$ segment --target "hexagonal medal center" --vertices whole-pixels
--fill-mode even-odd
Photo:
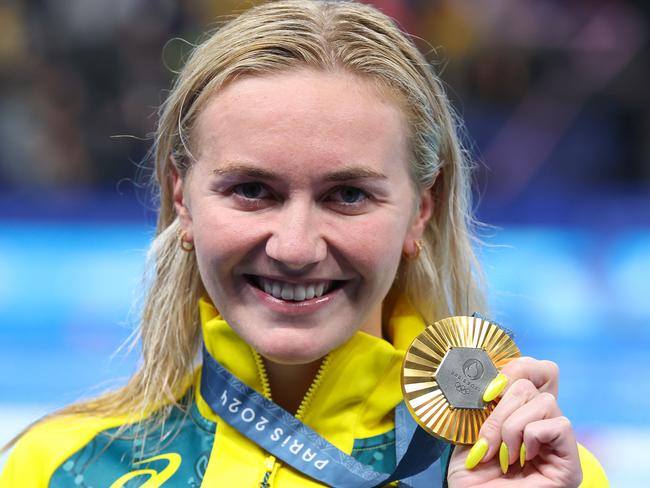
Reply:
[[[478,409],[484,409],[486,404],[482,400],[483,392],[489,383],[499,373],[485,351],[480,348],[457,347],[448,350],[436,372],[435,377],[446,399],[453,408]]]

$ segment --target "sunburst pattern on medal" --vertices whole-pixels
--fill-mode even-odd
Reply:
[[[480,427],[496,405],[496,401],[489,402],[484,409],[453,408],[446,399],[435,378],[436,372],[448,350],[455,347],[483,348],[499,371],[510,360],[520,356],[520,352],[511,337],[499,327],[480,318],[457,316],[439,321],[427,327],[412,343],[406,353],[402,369],[402,388],[406,404],[411,413],[419,425],[431,434],[456,444],[472,444],[477,441]]]

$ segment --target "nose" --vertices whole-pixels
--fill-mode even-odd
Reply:
[[[317,210],[308,202],[287,203],[275,216],[272,226],[272,233],[266,243],[266,253],[269,257],[288,268],[294,270],[299,270],[324,260],[327,254],[327,246],[322,231],[322,226],[317,215]]]

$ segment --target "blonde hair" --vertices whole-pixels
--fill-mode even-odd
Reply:
[[[197,302],[203,291],[194,254],[181,251],[178,237],[179,223],[173,206],[171,178],[172,164],[183,176],[193,163],[191,137],[193,124],[208,99],[225,84],[244,76],[253,76],[305,67],[320,70],[343,70],[374,81],[397,96],[408,118],[412,151],[412,179],[419,191],[432,191],[434,198],[434,213],[424,233],[422,250],[418,260],[402,262],[389,297],[404,293],[428,322],[447,316],[482,311],[484,304],[479,284],[479,267],[472,248],[469,169],[456,133],[456,124],[440,82],[424,57],[393,21],[373,7],[349,1],[303,0],[283,0],[252,8],[226,24],[194,49],[159,112],[159,121],[153,148],[156,181],[159,188],[159,211],[156,236],[149,250],[153,271],[144,302],[139,332],[142,345],[142,364],[127,385],[93,400],[68,407],[57,414],[85,413],[109,415],[151,412],[153,406],[176,405],[192,374],[200,344],[200,325]],[[158,419],[164,422],[166,409]]]

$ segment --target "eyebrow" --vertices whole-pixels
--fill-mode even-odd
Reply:
[[[221,167],[213,169],[212,173],[219,176],[241,175],[255,178],[259,178],[269,180],[277,180],[281,179],[280,174],[269,170],[260,168],[250,164],[235,162],[229,162]],[[349,166],[333,172],[327,173],[324,178],[328,182],[339,182],[363,179],[389,179],[386,175],[374,169],[361,166]]]
[[[213,175],[222,176],[240,175],[271,180],[276,180],[281,178],[277,173],[244,163],[229,162],[218,168],[212,170]]]
[[[328,174],[324,177],[328,181],[336,182],[363,179],[388,179],[388,177],[382,173],[371,168],[351,166]]]

